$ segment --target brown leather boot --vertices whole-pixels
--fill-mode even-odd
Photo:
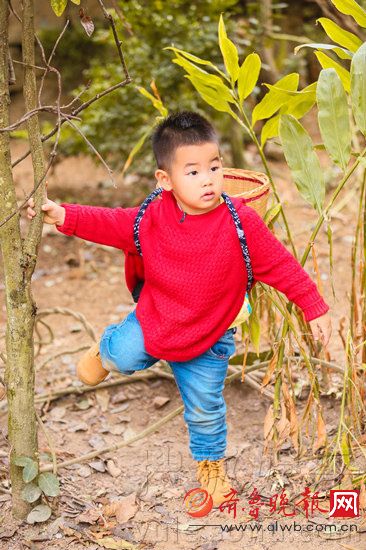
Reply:
[[[206,460],[198,461],[197,472],[197,479],[200,483],[202,488],[206,490],[212,497],[213,501],[213,506],[217,507],[226,500],[225,495],[231,492],[231,483],[225,472],[224,465],[224,458],[214,461]]]
[[[80,360],[77,365],[77,375],[80,380],[85,384],[93,386],[97,385],[103,381],[108,375],[110,371],[105,369],[102,365],[100,357],[99,346],[99,342],[97,342],[84,354]]]

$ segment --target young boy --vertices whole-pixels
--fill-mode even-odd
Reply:
[[[139,232],[145,279],[136,308],[120,322],[107,326],[99,342],[82,357],[77,368],[79,379],[90,385],[99,384],[113,369],[127,375],[149,367],[161,359],[169,362],[184,404],[184,419],[188,427],[191,453],[197,464],[197,480],[212,495],[214,506],[220,506],[230,489],[230,482],[224,470],[227,428],[223,390],[229,359],[235,352],[234,334],[243,318],[243,308],[248,275],[235,225],[226,204],[220,201],[223,188],[223,172],[218,138],[211,124],[199,114],[191,112],[178,112],[167,117],[154,131],[152,145],[158,168],[155,175],[162,189],[162,200],[152,201],[141,219]],[[331,332],[329,308],[319,293],[315,284],[299,263],[272,233],[257,213],[239,198],[231,197],[244,231],[251,261],[254,282],[261,281],[281,291],[303,311],[315,337],[327,345]],[[60,232],[121,249],[130,256],[138,254],[134,234],[134,224],[139,208],[105,208],[63,203],[59,205],[48,199],[41,209],[45,212],[44,222],[55,225]],[[29,199],[28,218],[35,216],[33,199]]]

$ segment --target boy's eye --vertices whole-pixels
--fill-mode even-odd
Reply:
[[[186,175],[194,175],[198,174],[198,171],[196,170],[194,170],[190,172]],[[220,167],[220,166],[215,166],[211,168],[212,171],[216,171],[221,168]]]

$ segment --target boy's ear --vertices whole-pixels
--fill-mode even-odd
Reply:
[[[165,190],[168,191],[172,190],[171,180],[169,174],[165,171],[161,169],[157,169],[155,172],[155,176],[158,182],[160,187],[161,187]]]

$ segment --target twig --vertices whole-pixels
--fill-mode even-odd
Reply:
[[[154,423],[138,434],[124,441],[99,450],[94,451],[76,458],[62,462],[58,464],[59,468],[86,461],[106,453],[117,450],[121,448],[129,445],[134,442],[144,438],[158,429],[178,415],[184,410],[184,405],[181,405],[158,421]],[[50,471],[52,466],[47,465],[40,468],[40,472]]]
[[[34,356],[37,357],[39,354],[43,346],[51,344],[54,340],[54,335],[52,330],[50,326],[44,321],[36,317],[35,322],[35,328],[34,326],[35,331],[39,338],[39,341],[35,341],[34,344],[39,346],[37,351]],[[50,335],[50,339],[48,342],[42,341],[41,335],[39,331],[38,324],[41,324],[46,327]]]
[[[116,187],[115,182],[113,176],[113,172],[111,169],[104,160],[100,154],[97,150],[88,139],[81,129],[79,128],[69,120],[67,120],[68,123],[75,131],[79,133],[79,134],[96,155],[102,163],[106,169],[109,175],[111,181],[114,187]]]
[[[53,472],[56,476],[57,474],[57,459],[55,449],[51,438],[48,433],[40,416],[36,409],[35,410],[35,414],[37,419],[48,443],[50,451],[52,456],[53,468]]]
[[[59,81],[59,91],[61,91],[61,76],[58,70],[50,65],[52,59],[54,55],[58,45],[64,34],[69,24],[69,20],[67,20],[61,32],[54,45],[50,55],[48,61],[46,59],[44,50],[42,45],[38,37],[36,36],[37,43],[40,48],[42,56],[47,68],[42,77],[39,89],[38,98],[39,105],[41,105],[41,96],[43,88],[45,78],[48,72],[48,71],[56,73]],[[61,94],[59,92],[58,103],[59,107],[60,98]]]
[[[73,350],[63,351],[57,353],[49,357],[42,363],[38,366],[36,368],[36,372],[40,370],[48,363],[52,360],[64,355],[71,355],[77,353],[81,351],[85,351],[91,347],[89,345],[85,345]]]
[[[32,68],[44,71],[48,70],[44,67],[38,66],[33,64],[27,63],[24,62],[19,60],[14,60],[13,58],[13,63],[20,64],[23,66]]]
[[[46,316],[54,314],[58,314],[67,315],[71,316],[78,320],[84,327],[87,333],[92,339],[96,343],[97,339],[93,328],[89,322],[88,322],[83,314],[79,313],[67,308],[55,307],[57,308],[49,308],[38,311],[36,318],[41,319]]]
[[[116,84],[97,94],[92,98],[71,112],[71,115],[77,115],[83,110],[89,107],[93,103],[108,94],[116,90],[129,84],[132,80],[129,76],[128,78]],[[14,167],[30,155],[30,150],[29,150],[12,163],[12,167]],[[46,135],[41,137],[41,141],[44,142],[54,136],[57,130],[57,126]],[[61,125],[65,122],[65,118],[61,121]]]
[[[330,368],[342,374],[344,374],[344,368],[334,363],[323,360],[316,357],[310,356],[308,358],[310,362],[314,364],[318,363],[322,365]],[[290,359],[301,361],[304,359],[300,356],[287,356],[289,360]]]
[[[123,70],[126,76],[126,78],[130,78],[129,75],[127,67],[125,61],[122,49],[121,48],[122,42],[119,40],[114,20],[112,16],[107,11],[104,5],[102,0],[98,0],[102,10],[105,17],[108,21],[110,26],[111,26],[115,42],[118,52]]]
[[[79,117],[74,116],[74,115],[61,112],[58,111],[58,108],[51,105],[45,105],[47,106],[42,106],[35,108],[28,112],[20,119],[9,126],[8,127],[0,128],[0,132],[10,132],[16,129],[16,128],[24,123],[38,112],[48,112],[53,114],[57,114],[67,121],[71,118],[71,119],[75,119],[80,120]]]

